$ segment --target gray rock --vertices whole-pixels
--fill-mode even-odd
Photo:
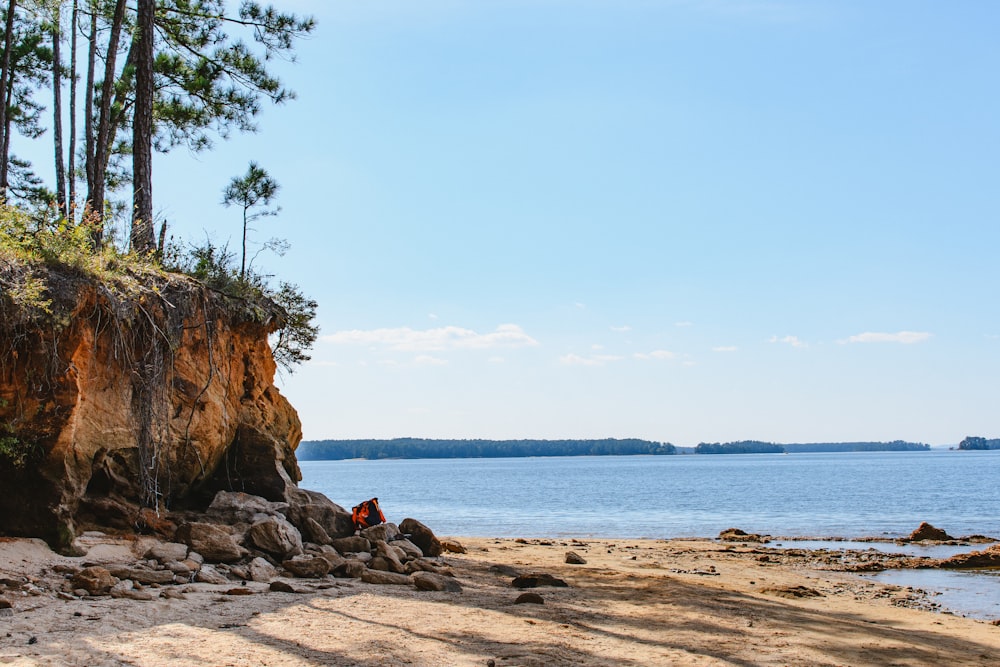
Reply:
[[[323,545],[317,553],[313,554],[329,562],[331,572],[347,560],[342,556],[332,547],[328,545]]]
[[[173,542],[167,542],[154,545],[142,556],[147,559],[152,558],[163,564],[173,561],[182,561],[186,559],[188,554],[188,547],[186,544]]]
[[[288,519],[305,535],[313,542],[324,543],[311,534],[306,520],[310,518],[317,522],[330,538],[338,538],[353,535],[355,530],[351,513],[344,508],[334,503],[321,493],[299,488],[288,488],[285,494],[289,507],[287,513]]]
[[[198,522],[184,524],[178,528],[175,538],[188,546],[209,562],[233,562],[239,560],[245,552],[239,545],[233,535],[222,526],[214,524]]]
[[[413,583],[410,576],[391,572],[366,569],[361,576],[362,581],[373,584],[398,585],[410,585]]]
[[[138,567],[132,567],[124,565],[112,565],[107,568],[111,574],[119,579],[128,579],[146,585],[153,584],[157,584],[161,585],[174,583],[174,573],[167,569],[161,570],[154,570]]]
[[[287,503],[277,503],[271,502],[262,497],[241,492],[218,491],[206,513],[219,521],[230,525],[240,523],[252,523],[264,516],[273,516],[281,514],[288,508]]]
[[[332,540],[323,526],[312,517],[306,516],[300,529],[303,534],[310,541],[320,545],[330,545]]]
[[[248,543],[280,560],[284,560],[302,553],[303,547],[301,535],[297,529],[283,517],[271,516],[254,523],[246,533],[246,539]]]
[[[195,576],[195,581],[203,583],[214,584],[229,584],[229,579],[219,572],[211,565],[204,565]]]
[[[429,572],[421,572],[413,573],[412,578],[414,584],[418,590],[429,591],[437,591],[454,592],[459,593],[463,592],[462,586],[453,578]]]
[[[424,558],[418,558],[410,561],[406,563],[406,569],[407,573],[412,573],[420,571],[430,572],[447,576],[453,576],[449,568],[445,566],[435,563]]]
[[[280,580],[271,582],[269,589],[272,592],[294,593],[298,592],[288,583]]]
[[[386,542],[390,541],[401,533],[395,523],[385,523],[372,526],[361,531],[361,536],[367,539],[374,544],[380,540]]]
[[[574,551],[570,551],[565,553],[565,563],[570,564],[576,564],[580,565],[588,563],[584,558]]]
[[[278,570],[273,565],[263,558],[256,556],[247,566],[247,573],[250,579],[256,582],[267,583],[278,576]]]
[[[334,539],[332,540],[331,544],[340,554],[370,552],[371,548],[371,544],[366,538],[359,536],[350,536]]]
[[[415,519],[407,518],[400,523],[400,529],[404,534],[409,535],[409,540],[421,550],[424,556],[433,557],[439,556],[442,552],[442,547],[440,541],[428,527]]]
[[[128,579],[118,581],[110,590],[109,593],[113,598],[120,598],[125,597],[126,593],[134,589],[134,582]]]
[[[330,563],[323,558],[303,555],[290,559],[286,560],[282,562],[282,567],[290,572],[295,576],[301,578],[319,578],[324,576],[330,572]]]
[[[393,540],[390,544],[395,548],[401,551],[405,554],[405,558],[400,559],[409,560],[425,557],[421,549],[408,539],[401,539]]]

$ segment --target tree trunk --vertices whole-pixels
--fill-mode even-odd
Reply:
[[[66,180],[64,156],[61,90],[62,77],[60,47],[61,37],[61,14],[59,6],[54,9],[53,25],[51,32],[53,56],[52,72],[53,96],[53,131],[55,158],[56,197],[60,215],[64,217],[69,215],[66,199]]]
[[[153,83],[154,31],[155,0],[138,0],[137,11],[137,41],[133,43],[133,50],[137,50],[135,100],[133,114],[133,217],[131,240],[132,250],[143,255],[156,250],[153,227],[152,176],[152,124],[154,87]]]
[[[16,0],[9,0],[7,9],[4,38],[4,47],[2,61],[0,65],[0,101],[4,101],[0,109],[0,146],[2,146],[2,167],[0,167],[0,203],[6,199],[7,183],[7,167],[9,140],[8,136],[10,125],[8,117],[6,101],[9,97],[7,88],[10,68],[10,60],[13,44],[13,36],[14,16],[16,8]]]
[[[96,8],[93,0],[90,1],[90,29],[88,49],[88,65],[86,82],[84,107],[85,115],[84,121],[85,165],[88,195],[94,191],[94,150],[95,136],[93,130],[94,102],[93,98],[96,64],[97,18]],[[85,217],[89,211],[89,205],[84,206]]]
[[[77,62],[76,58],[77,40],[78,0],[73,0],[71,16],[71,36],[70,75],[69,79],[70,89],[68,172],[68,184],[67,217],[75,219],[76,183],[76,161],[75,157],[76,145],[76,123],[77,105],[76,94]]]
[[[110,123],[111,105],[116,75],[116,60],[126,5],[125,0],[117,0],[112,20],[110,36],[107,47],[104,76],[102,87],[96,139],[94,149],[93,180],[87,199],[87,205],[96,222],[92,235],[95,245],[100,245],[103,241],[103,216],[105,201],[105,185],[106,167],[113,138],[110,134]]]

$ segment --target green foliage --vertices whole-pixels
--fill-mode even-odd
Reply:
[[[635,439],[565,440],[441,440],[410,438],[400,438],[391,440],[337,440],[309,441],[301,443],[297,453],[298,460],[324,460],[406,458],[495,458],[541,456],[655,455],[671,455],[677,451],[673,444]]]
[[[1000,439],[989,439],[979,436],[968,436],[959,443],[958,449],[963,450],[981,450],[1000,449]]]
[[[292,373],[295,366],[311,359],[306,353],[310,349],[318,336],[319,328],[313,323],[316,314],[317,302],[305,297],[297,286],[286,282],[281,282],[279,290],[271,295],[275,302],[285,310],[285,318],[283,324],[272,338],[271,346],[276,364]]]

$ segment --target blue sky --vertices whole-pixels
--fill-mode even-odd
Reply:
[[[684,444],[752,438],[783,442],[906,439],[945,445],[973,434],[1000,437],[1000,324],[997,268],[1000,158],[999,5],[988,2],[808,0],[431,0],[301,1],[278,4],[317,16],[318,29],[299,49],[299,63],[276,65],[300,99],[263,112],[258,135],[235,137],[210,154],[173,153],[154,164],[157,209],[183,237],[239,240],[240,213],[218,205],[225,183],[255,159],[281,183],[281,216],[260,221],[252,238],[285,237],[293,246],[283,258],[260,256],[258,267],[297,283],[320,304],[321,335],[310,363],[282,381],[282,390],[299,410],[306,439],[365,437],[543,438],[638,437]]]

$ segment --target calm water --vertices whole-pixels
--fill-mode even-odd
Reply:
[[[730,527],[781,536],[899,537],[907,535],[924,520],[957,536],[977,533],[1000,537],[1000,451],[976,452],[932,451],[769,455],[664,456],[352,461],[301,462],[304,487],[321,491],[345,508],[376,495],[389,522],[413,516],[443,535],[518,537],[557,536],[635,538],[711,537]]]

